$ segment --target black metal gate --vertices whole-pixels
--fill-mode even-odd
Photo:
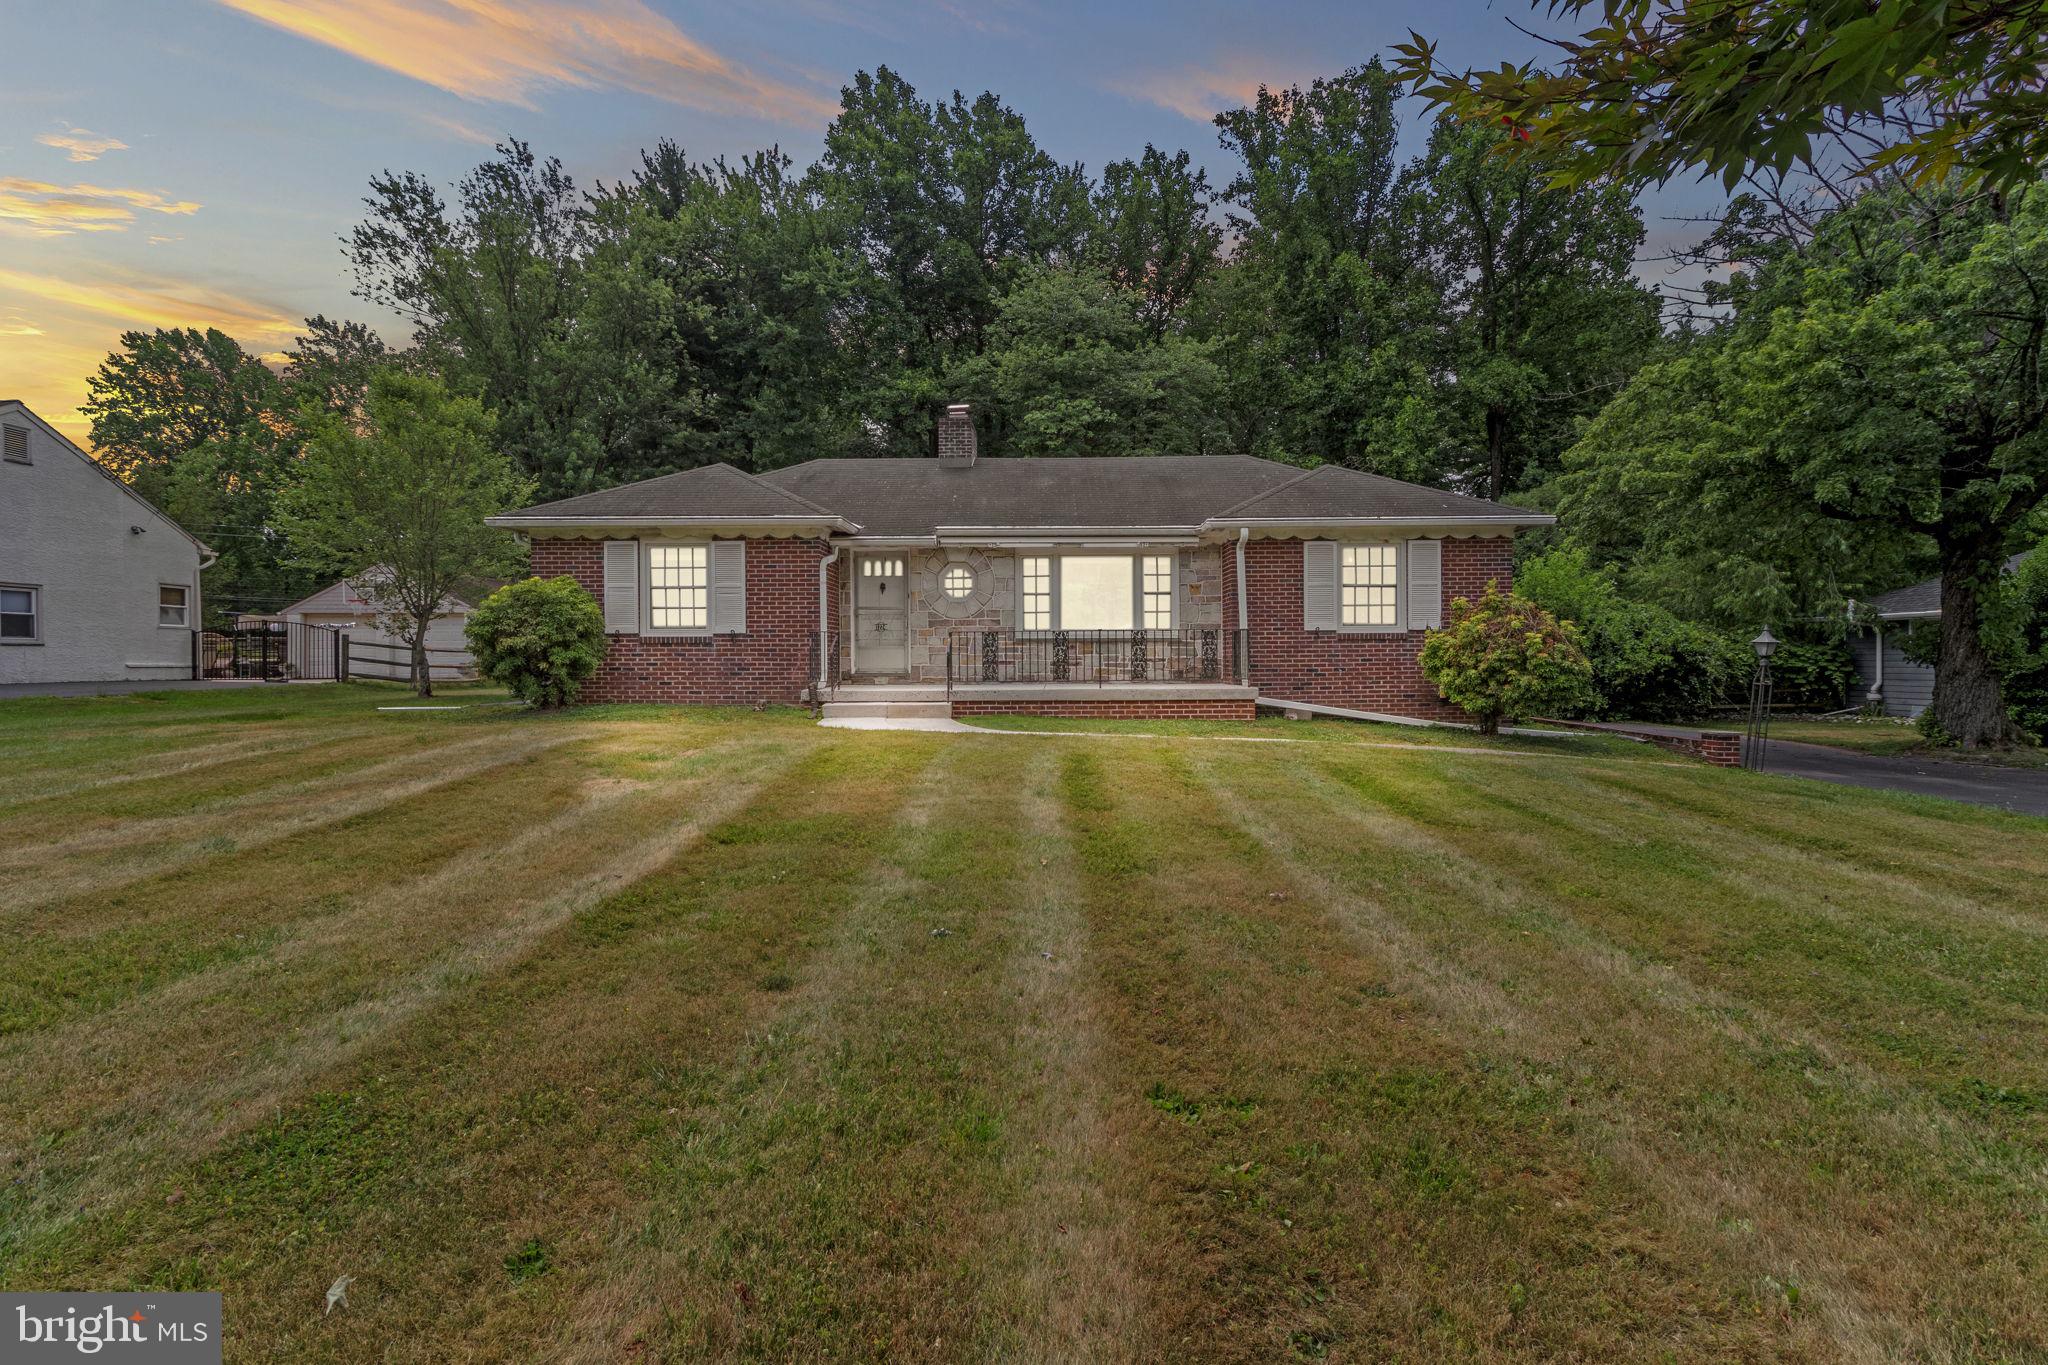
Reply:
[[[282,620],[242,620],[233,630],[195,632],[193,670],[196,679],[256,679],[270,681],[339,681],[345,677],[346,656],[345,637],[334,627]]]

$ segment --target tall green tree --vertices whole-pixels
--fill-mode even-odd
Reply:
[[[1400,70],[1422,93],[1468,119],[1506,125],[1564,181],[1618,176],[1663,179],[1694,169],[1720,176],[1731,190],[1756,167],[1781,177],[1822,155],[1835,155],[1862,174],[1893,168],[1924,188],[1957,174],[1963,183],[2002,190],[2032,182],[2048,157],[2048,11],[2035,0],[1953,0],[1938,4],[1877,0],[1545,0],[1539,7],[1573,20],[1595,17],[1594,27],[1558,41],[1559,62],[1452,72],[1439,67],[1434,45],[1417,35],[1400,48]]]
[[[1092,270],[1049,267],[1034,271],[1002,298],[986,350],[961,362],[950,374],[947,391],[974,402],[982,413],[986,453],[1035,456],[1071,455],[1203,454],[1219,447],[1211,415],[1223,375],[1213,359],[1217,344],[1172,333],[1160,339],[1151,330],[1148,296]]]
[[[320,314],[305,320],[306,333],[296,338],[293,346],[287,353],[281,377],[298,405],[309,404],[342,416],[360,416],[367,395],[370,377],[380,368],[394,362],[394,354],[373,329],[359,322],[331,320]]]
[[[1304,89],[1261,90],[1252,105],[1217,116],[1222,142],[1244,163],[1224,192],[1237,249],[1195,311],[1204,334],[1224,339],[1231,423],[1255,453],[1336,461],[1401,477],[1431,480],[1439,473],[1435,417],[1430,413],[1428,351],[1418,344],[1433,316],[1429,280],[1403,245],[1394,79],[1375,62]]]
[[[1443,347],[1433,363],[1441,387],[1447,474],[1491,499],[1556,469],[1559,455],[1575,438],[1577,424],[1597,411],[1653,349],[1660,335],[1658,296],[1636,282],[1631,271],[1645,232],[1631,193],[1617,185],[1553,188],[1542,162],[1500,156],[1505,137],[1495,129],[1438,119],[1424,154],[1403,173],[1407,237],[1439,303],[1433,328]]]
[[[1745,264],[1727,295],[1734,316],[1720,329],[1639,375],[1568,457],[1559,510],[1578,534],[1597,546],[1631,540],[1649,573],[1690,580],[1723,597],[1723,613],[1804,611],[1894,585],[1917,556],[1931,561],[1941,577],[1941,641],[1932,711],[1939,726],[1964,746],[2002,744],[2016,737],[1983,636],[1981,600],[2048,493],[2048,398],[2040,374],[2048,324],[2048,189],[2027,186],[2008,195],[1891,184],[1869,190],[1816,220],[1810,237],[1755,230],[1769,219],[1732,213],[1720,248]]]
[[[773,149],[731,162],[691,163],[677,145],[663,140],[627,182],[598,196],[593,212],[603,252],[624,271],[657,283],[667,312],[659,338],[669,349],[652,358],[671,388],[658,408],[667,420],[644,437],[653,462],[679,468],[721,460],[746,468],[766,469],[856,447],[862,437],[858,354],[846,342],[863,268],[851,249],[847,214],[824,202],[807,179],[792,174],[790,158]]]
[[[1175,323],[1220,256],[1223,229],[1213,212],[1217,199],[1202,168],[1192,166],[1185,149],[1170,156],[1148,144],[1140,158],[1107,164],[1092,196],[1094,218],[1084,253],[1087,262],[1117,284],[1141,293],[1144,318],[1156,336]]]
[[[220,330],[184,328],[124,332],[119,346],[87,381],[89,398],[83,409],[90,421],[94,457],[219,553],[205,573],[206,601],[223,609],[266,611],[282,606],[315,586],[304,569],[291,562],[287,545],[273,518],[273,501],[295,476],[299,450],[291,396],[277,375]]]
[[[670,418],[678,382],[649,359],[664,354],[669,302],[659,282],[596,247],[588,206],[557,159],[539,159],[528,145],[512,139],[460,183],[452,206],[424,176],[386,173],[372,179],[365,218],[344,242],[360,296],[396,311],[414,324],[420,357],[459,387],[478,392],[495,419],[496,441],[553,497],[668,471],[646,437]]]
[[[824,154],[811,172],[811,183],[826,204],[845,216],[850,243],[865,272],[842,339],[869,363],[862,382],[864,415],[879,435],[881,453],[916,454],[928,449],[933,414],[945,397],[941,381],[950,366],[983,350],[1002,295],[1027,267],[1076,260],[1091,224],[1089,183],[1080,165],[1061,165],[1036,144],[1022,117],[991,94],[928,104],[901,76],[886,67],[860,74],[842,92],[842,112],[826,132]]]
[[[280,499],[279,515],[303,561],[326,574],[351,576],[410,649],[413,684],[421,697],[433,692],[426,640],[432,622],[452,593],[472,581],[510,572],[522,558],[512,535],[486,527],[484,518],[528,502],[534,485],[492,441],[492,419],[477,397],[453,395],[439,378],[385,369],[371,376],[361,425],[324,410],[308,410],[309,439],[300,478]]]

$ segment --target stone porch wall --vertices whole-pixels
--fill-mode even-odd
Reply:
[[[953,631],[1018,628],[1018,562],[1023,552],[1007,549],[952,547],[906,551],[909,596],[907,637],[909,678],[918,682],[944,682],[947,638]],[[1183,627],[1214,626],[1225,624],[1223,547],[1195,546],[1176,550],[1178,624]],[[842,641],[841,668],[851,671],[855,662],[848,634],[853,620],[852,587],[854,576],[849,570],[838,593]],[[945,597],[940,585],[945,570],[954,563],[966,564],[976,575],[975,591],[958,603]]]

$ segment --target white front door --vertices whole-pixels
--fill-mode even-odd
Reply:
[[[897,676],[907,674],[907,557],[899,553],[858,555],[855,582],[855,639],[852,650],[854,671],[861,675]]]

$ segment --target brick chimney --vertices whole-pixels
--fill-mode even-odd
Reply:
[[[977,438],[968,403],[957,403],[949,405],[937,427],[937,455],[941,464],[950,467],[967,468],[974,464],[977,453]]]

